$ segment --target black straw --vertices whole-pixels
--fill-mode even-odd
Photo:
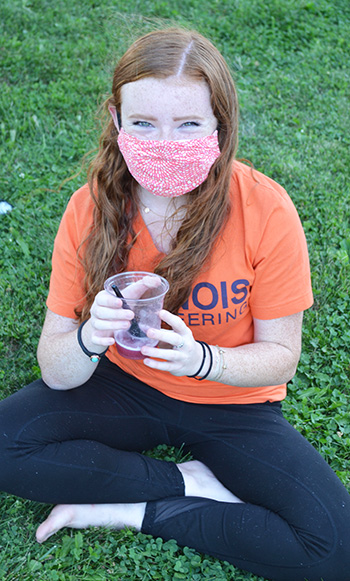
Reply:
[[[146,335],[141,329],[136,319],[135,318],[131,321],[131,325],[129,329],[129,333],[135,337],[146,337]],[[117,297],[121,299],[123,304],[122,303],[122,308],[132,310],[129,306],[122,294],[117,285],[113,284],[111,287],[115,293]]]

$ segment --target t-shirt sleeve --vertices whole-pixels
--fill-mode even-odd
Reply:
[[[69,202],[63,216],[55,239],[52,257],[52,270],[51,274],[49,292],[46,303],[47,307],[56,314],[71,318],[76,318],[75,311],[75,307],[83,305],[85,294],[83,282],[84,278],[84,269],[77,255],[77,251],[81,243],[86,238],[89,228],[86,226],[91,224],[90,216],[91,212],[89,206],[84,200],[79,189],[76,196],[74,195]]]
[[[285,193],[279,195],[279,203],[275,204],[267,216],[253,262],[255,277],[251,292],[250,303],[252,315],[259,319],[269,319],[287,316],[309,308],[313,303],[308,252],[305,235],[297,212],[289,196]]]

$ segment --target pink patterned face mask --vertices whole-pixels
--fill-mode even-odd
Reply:
[[[155,195],[170,197],[175,197],[188,193],[203,183],[208,176],[211,167],[220,154],[217,131],[213,134],[204,138],[174,141],[141,140],[128,134],[122,128],[118,137],[118,145],[131,174],[140,185]]]

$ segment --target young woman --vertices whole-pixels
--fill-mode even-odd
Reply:
[[[286,397],[286,384],[294,375],[300,354],[302,314],[312,303],[307,247],[297,212],[283,188],[267,177],[234,159],[237,142],[237,102],[234,84],[222,56],[207,39],[194,32],[174,29],[153,32],[137,40],[119,61],[114,74],[112,94],[105,104],[109,118],[87,184],[73,195],[64,214],[55,243],[47,313],[38,349],[42,378],[1,402],[1,488],[12,494],[57,505],[36,532],[40,543],[63,527],[132,526],[138,531],[175,540],[272,580],[347,581],[350,567],[350,496],[325,461],[283,417],[280,402]],[[171,286],[161,313],[162,329],[151,329],[146,333],[160,344],[156,347],[143,347],[144,360],[124,359],[115,349],[114,332],[129,328],[134,313],[102,288],[110,275],[127,270],[145,270],[163,275]],[[178,465],[150,458],[141,453],[161,443],[183,447],[194,459]]]

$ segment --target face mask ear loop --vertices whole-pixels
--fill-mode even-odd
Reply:
[[[117,110],[115,106],[110,105],[108,108],[109,112],[112,117],[114,124],[119,133],[122,125],[121,122],[121,116],[119,111]]]

